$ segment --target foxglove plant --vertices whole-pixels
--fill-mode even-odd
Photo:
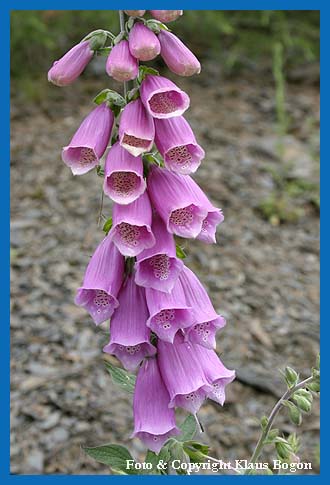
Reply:
[[[216,332],[226,324],[224,317],[215,310],[205,289],[196,276],[181,260],[185,254],[173,237],[196,238],[206,243],[215,243],[216,228],[223,220],[223,213],[211,203],[203,191],[189,175],[197,170],[205,154],[188,123],[182,116],[189,107],[190,97],[174,83],[150,67],[141,65],[140,61],[151,60],[160,53],[168,67],[176,74],[187,76],[200,73],[200,63],[188,48],[162,22],[171,22],[182,15],[183,11],[151,10],[152,19],[144,19],[145,10],[126,11],[129,20],[119,11],[121,32],[117,37],[110,32],[99,30],[88,35],[51,68],[48,75],[50,81],[60,86],[69,84],[77,78],[94,55],[107,54],[106,73],[114,79],[124,83],[122,95],[110,89],[103,90],[94,100],[98,106],[87,116],[62,154],[63,161],[76,174],[84,174],[95,168],[98,176],[104,176],[103,193],[113,201],[112,218],[104,217],[101,206],[100,215],[105,218],[104,231],[106,236],[96,250],[87,267],[82,285],[77,291],[75,302],[89,312],[96,325],[110,321],[110,341],[102,350],[117,357],[127,371],[137,371],[137,377],[106,362],[113,379],[125,389],[134,392],[133,414],[134,430],[132,437],[137,437],[149,448],[148,457],[165,454],[167,461],[183,456],[192,460],[210,458],[206,454],[208,447],[193,440],[198,411],[205,400],[210,399],[223,406],[225,399],[225,388],[235,377],[235,371],[225,368],[216,353]],[[114,472],[125,473],[111,453],[129,455],[128,451],[117,445],[85,449],[88,454],[111,465]],[[184,438],[176,438],[182,431],[176,426],[175,407],[182,408],[190,413],[183,424]],[[252,459],[258,457],[268,435],[263,433]],[[100,161],[110,144],[103,168]],[[134,86],[126,83],[133,80]]]

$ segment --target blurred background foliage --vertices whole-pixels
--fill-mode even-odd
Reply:
[[[203,11],[191,10],[186,12],[175,24],[175,30],[202,60],[216,58],[221,61],[224,72],[230,75],[244,67],[255,69],[260,65],[270,68],[274,52],[274,46],[280,44],[283,48],[285,67],[292,67],[317,60],[319,56],[319,11]],[[52,10],[30,11],[13,11],[11,18],[11,46],[12,50],[11,73],[14,79],[24,78],[29,79],[44,75],[53,60],[58,58],[69,48],[89,32],[98,28],[102,28],[118,32],[118,18],[117,11],[70,11]]]
[[[314,184],[293,187],[290,176],[291,164],[284,164],[285,135],[289,134],[294,128],[286,97],[286,89],[289,82],[313,85],[318,89],[319,77],[319,11],[287,10],[230,11],[210,10],[187,10],[174,24],[169,24],[204,64],[204,76],[199,76],[198,81],[207,88],[209,82],[222,84],[223,78],[232,79],[238,76],[259,81],[260,86],[273,85],[277,137],[276,156],[282,161],[274,176],[274,189],[268,198],[260,203],[259,214],[273,223],[294,222],[301,219],[300,194],[305,195],[317,211],[319,207],[318,187]],[[64,10],[12,11],[11,20],[11,67],[12,93],[22,110],[27,105],[44,106],[50,98],[54,103],[64,95],[63,90],[55,90],[47,81],[47,72],[54,60],[58,59],[89,32],[99,28],[119,33],[118,10],[75,11]],[[84,79],[93,78],[93,83],[83,83],[86,93],[94,97],[98,76],[104,69],[105,57],[102,62],[91,63],[84,74]],[[312,157],[318,160],[318,141],[311,145]],[[162,71],[164,64],[159,57],[151,63]],[[79,85],[75,84],[75,97],[77,106]],[[74,92],[69,89],[64,92],[69,96]],[[318,121],[311,120],[313,127]]]

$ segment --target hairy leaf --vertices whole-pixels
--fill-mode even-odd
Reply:
[[[129,373],[123,369],[114,366],[108,362],[104,362],[107,370],[111,376],[113,382],[121,388],[126,391],[130,393],[134,393],[135,382],[136,378],[134,374]]]

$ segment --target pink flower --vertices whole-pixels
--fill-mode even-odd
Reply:
[[[112,77],[119,82],[123,82],[135,79],[138,74],[138,63],[136,59],[131,55],[129,48],[129,44],[127,40],[122,40],[117,44],[113,47],[108,57],[106,64],[106,71],[108,75]]]
[[[204,374],[192,344],[184,342],[182,335],[178,334],[173,343],[169,343],[163,340],[158,340],[158,350],[157,357],[161,374],[170,397],[169,408],[180,407],[185,409],[193,414],[197,413],[208,394],[212,392],[212,386]]]
[[[141,23],[135,23],[129,34],[129,47],[130,51],[133,56],[141,61],[149,61],[153,59],[159,55],[160,51],[160,43],[156,35],[147,27]]]
[[[200,63],[196,57],[181,40],[169,31],[161,30],[158,37],[161,47],[161,55],[164,61],[170,70],[176,74],[182,76],[191,76],[195,74],[199,74],[201,70],[201,66]]]
[[[155,245],[151,248],[145,250],[137,256],[135,281],[139,285],[168,293],[172,291],[179,274],[183,267],[183,262],[176,257],[176,246],[173,236],[167,231],[166,227],[160,217],[156,214],[153,215],[152,230],[156,240]]]
[[[150,329],[145,325],[149,315],[145,298],[145,292],[143,288],[136,285],[134,281],[134,276],[130,276],[123,284],[118,296],[119,305],[111,319],[110,332],[110,342],[103,348],[104,352],[115,355],[121,362],[124,367],[129,371],[134,371],[146,356],[151,356],[156,353],[156,349],[150,342]]]
[[[195,320],[194,324],[189,328],[185,330],[185,340],[212,349],[216,347],[215,335],[217,331],[225,326],[226,322],[223,316],[216,313],[208,295],[205,289],[194,273],[188,268],[185,266],[179,275],[179,279],[182,286],[187,304],[193,308]]]
[[[177,278],[171,293],[167,293],[156,290],[150,288],[146,288],[146,298],[150,316],[147,322],[147,326],[162,340],[173,343],[174,338],[180,329],[189,327],[196,321],[194,315],[192,307],[187,304],[181,283]]]
[[[189,96],[181,90],[171,81],[161,76],[151,75],[147,75],[141,85],[140,91],[141,99],[147,111],[155,118],[169,118],[182,115],[186,111],[189,106],[190,102]]]
[[[155,19],[160,21],[161,22],[166,23],[174,21],[183,14],[183,10],[150,10],[151,14]]]
[[[53,65],[48,72],[48,81],[49,81],[58,86],[64,86],[72,84],[80,75],[84,70],[94,55],[94,51],[90,47],[90,42],[86,40],[76,45],[71,49],[61,58],[53,63]]]
[[[224,221],[224,217],[222,211],[214,206],[213,205],[202,190],[194,181],[191,177],[187,177],[186,180],[187,184],[194,195],[196,199],[196,203],[203,207],[207,211],[206,216],[203,220],[201,232],[198,234],[197,239],[209,244],[216,243],[216,233],[217,225]]]
[[[99,160],[103,155],[108,145],[112,129],[114,118],[112,111],[105,102],[95,108],[83,121],[70,142],[68,146],[64,147],[62,151],[62,158],[65,164],[70,167],[74,175],[81,175],[86,173],[99,164]]]
[[[146,188],[146,183],[143,177],[143,166],[141,157],[134,157],[116,142],[110,149],[106,158],[105,167],[104,193],[108,196],[115,202],[119,204],[130,204],[143,194]]]
[[[169,408],[169,395],[163,382],[159,369],[157,361],[154,357],[144,361],[138,373],[135,386],[133,407],[134,419],[134,431],[131,437],[138,437],[151,450],[158,453],[166,441],[172,436],[180,434],[180,432],[176,426],[174,410]]]
[[[121,115],[119,127],[119,141],[122,147],[132,154],[135,157],[143,153],[151,150],[154,142],[155,130],[153,119],[144,107],[140,99],[132,101],[126,105]]]
[[[207,216],[207,209],[201,201],[194,195],[188,182],[189,176],[184,176],[173,173],[166,169],[162,169],[155,166],[152,166],[147,179],[148,191],[149,195],[154,206],[166,225],[168,231],[181,237],[190,238],[196,238],[201,232],[203,222]]]
[[[110,318],[114,310],[118,305],[117,296],[123,280],[124,268],[124,259],[112,242],[110,238],[106,237],[97,248],[92,257],[87,267],[84,278],[83,285],[77,291],[75,302],[77,305],[82,306],[89,312],[96,325],[100,324]]]
[[[199,166],[201,161],[205,157],[205,152],[197,142],[189,123],[181,116],[172,118],[159,120],[155,119],[155,143],[164,160],[166,168],[180,174],[185,175],[195,172]]]
[[[149,198],[146,192],[135,201],[127,205],[114,204],[113,209],[113,225],[109,237],[114,243],[122,254],[126,256],[132,257],[136,256],[145,249],[152,247],[155,243],[155,238],[151,230],[152,216],[152,212]]]
[[[124,10],[124,11],[128,16],[135,17],[141,17],[145,14],[146,10]]]
[[[207,397],[223,405],[225,400],[225,387],[235,379],[235,371],[227,369],[222,363],[217,354],[213,351],[199,345],[192,344],[193,351],[200,364],[205,377],[212,387],[212,390],[207,392]]]

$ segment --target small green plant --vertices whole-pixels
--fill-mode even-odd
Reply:
[[[320,365],[318,356],[315,366],[311,370],[311,374],[308,378],[300,380],[298,373],[291,367],[286,367],[282,373],[287,389],[283,395],[276,403],[268,416],[263,416],[260,420],[261,433],[250,460],[243,466],[233,466],[229,469],[234,473],[241,475],[267,475],[291,473],[294,468],[298,467],[299,457],[300,440],[295,433],[286,435],[278,429],[273,427],[277,416],[280,412],[286,409],[290,420],[297,427],[301,426],[303,415],[311,412],[314,398],[319,396],[320,388]],[[197,431],[201,429],[200,425],[192,415],[188,415],[180,426],[181,434],[168,440],[160,451],[158,455],[148,450],[142,462],[136,462],[127,449],[121,445],[111,444],[83,448],[86,454],[101,463],[108,465],[113,474],[136,475],[157,474],[161,475],[176,474],[188,474],[199,471],[202,463],[211,464],[203,469],[208,471],[213,464],[221,464],[223,461],[209,456],[209,447],[195,439]],[[135,376],[106,362],[106,368],[115,384],[130,394],[134,393]],[[276,455],[272,465],[260,467],[259,459],[266,448],[271,447]],[[177,466],[173,469],[174,462]]]

